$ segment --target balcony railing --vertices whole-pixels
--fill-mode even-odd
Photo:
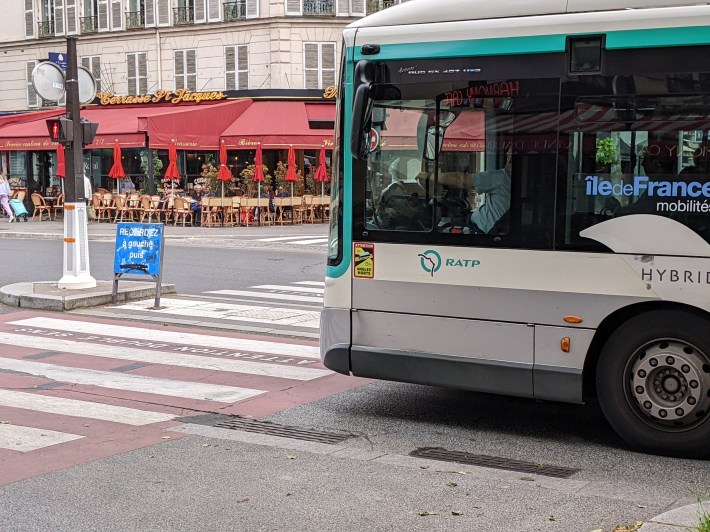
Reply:
[[[335,9],[334,0],[303,0],[303,12],[304,16],[335,16]]]
[[[367,3],[367,14],[371,14],[382,10],[398,4],[398,0],[369,0]]]
[[[134,12],[126,12],[126,30],[141,29],[145,28],[145,17],[144,12],[140,11]]]
[[[42,38],[53,37],[55,33],[55,26],[53,20],[49,20],[47,21],[42,21],[38,23],[38,38]]]
[[[194,24],[194,7],[179,7],[173,9],[173,19],[174,25],[183,25]]]
[[[227,22],[239,20],[242,20],[246,18],[246,2],[229,2],[223,4],[224,12],[224,21]]]
[[[82,34],[86,34],[95,33],[98,31],[98,16],[89,16],[85,17],[80,17],[80,30]]]

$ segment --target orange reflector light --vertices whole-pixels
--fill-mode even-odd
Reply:
[[[565,316],[564,319],[565,322],[570,323],[576,324],[584,322],[582,318],[578,316]]]
[[[74,243],[75,241],[75,239],[73,238],[64,238],[64,242],[70,243]]]
[[[560,346],[562,351],[566,353],[569,353],[570,349],[570,345],[571,341],[569,337],[566,337],[562,338]]]
[[[74,210],[75,208],[75,206],[73,205],[65,205],[63,206],[64,210]]]

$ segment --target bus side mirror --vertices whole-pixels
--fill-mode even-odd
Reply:
[[[372,108],[373,104],[371,96],[372,83],[364,83],[359,85],[356,91],[353,106],[351,133],[351,150],[353,158],[360,160],[367,160],[370,150],[370,133],[372,126]]]

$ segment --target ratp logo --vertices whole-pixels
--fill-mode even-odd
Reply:
[[[428,273],[433,277],[434,273],[438,271],[441,267],[442,259],[440,255],[437,251],[433,250],[428,250],[424,252],[417,255],[420,257],[420,262],[422,269]]]

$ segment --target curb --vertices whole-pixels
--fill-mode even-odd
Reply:
[[[710,502],[704,502],[701,504],[696,503],[677,508],[656,516],[652,518],[640,527],[639,532],[691,532],[697,529],[699,518],[703,512],[710,514]]]
[[[57,283],[50,282],[28,282],[11,284],[0,288],[0,303],[14,307],[43,310],[61,311],[112,304],[112,281],[97,281],[97,287],[93,289],[75,290],[67,290],[67,293],[44,293]],[[118,295],[118,302],[133,301],[155,297],[155,284],[146,282],[124,280],[119,284]],[[161,288],[161,294],[176,294],[175,284],[163,284]],[[35,289],[36,284],[42,290],[38,293]]]

